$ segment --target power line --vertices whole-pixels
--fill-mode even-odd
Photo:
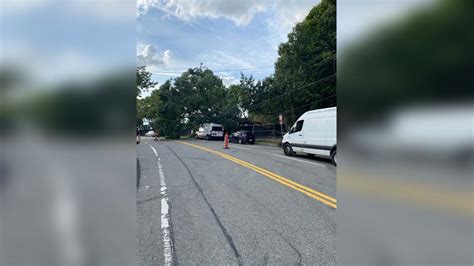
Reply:
[[[325,81],[329,80],[336,76],[336,74],[333,74],[331,75],[316,81],[302,86],[298,88],[280,95],[270,99],[264,101],[247,109],[249,111],[267,103],[285,96],[289,94],[300,90],[309,86],[324,82]]]
[[[318,100],[307,104],[301,105],[299,107],[292,109],[294,110],[298,110],[302,108],[316,104],[320,102],[331,98],[336,97],[336,94],[335,94],[319,99]],[[282,113],[277,113],[279,114],[259,114],[259,116],[277,116]]]
[[[321,64],[327,61],[336,57],[335,53],[334,55],[331,56],[319,62],[315,63],[315,64],[304,69],[302,70],[305,71]]]
[[[261,69],[270,68],[275,66],[273,65],[269,66],[264,66],[258,67],[246,68],[238,69],[228,70],[224,70],[212,71],[215,72],[229,72],[242,71],[246,70]]]
[[[310,69],[323,63],[327,61],[336,57],[335,53],[334,55],[331,56],[316,63],[302,70],[305,71],[308,69]],[[268,92],[262,91],[264,92],[254,92],[252,96],[254,97],[260,95],[260,94],[264,94]],[[335,70],[334,73],[336,73]]]
[[[263,69],[273,67],[275,66],[273,65],[269,66],[263,66],[247,68],[235,69],[219,70],[215,70],[215,71],[208,68],[206,69],[208,69],[215,73],[224,72],[232,72],[248,70]],[[185,70],[181,71],[158,71],[152,74],[158,74],[156,75],[165,74],[181,74],[187,71],[188,70]]]
[[[264,101],[247,109],[248,112],[260,106],[285,96],[289,94],[307,87],[313,85],[329,80],[336,76],[335,73],[331,75],[311,83],[302,86],[293,90],[280,95],[270,99]],[[214,73],[221,72],[227,72],[247,70],[268,68],[274,66],[262,66],[260,67],[246,68],[230,70],[221,70],[213,71]],[[327,61],[336,57],[336,55],[333,55],[308,67],[302,71],[305,71],[321,64]],[[301,106],[296,109],[297,110],[303,107],[311,105],[319,102],[336,96],[335,94],[330,96],[326,97],[317,101]],[[158,75],[168,74],[180,74],[184,72],[165,72],[161,71],[158,73],[153,73]],[[263,93],[265,92],[260,92]],[[268,115],[263,115],[266,116]]]
[[[263,66],[247,68],[236,69],[218,70],[214,71],[208,68],[206,68],[210,70],[214,73],[231,72],[250,70],[254,70],[263,69],[274,67],[274,65],[268,66]],[[188,70],[184,70],[182,71],[163,71],[151,72],[155,75],[164,76],[168,76],[172,77],[174,76],[178,76],[187,71]],[[301,71],[304,71],[313,68],[327,61],[336,57],[335,53],[334,55],[333,55],[306,68]]]
[[[301,70],[301,72],[303,72],[307,70],[315,67],[324,63],[329,60],[336,58],[336,54],[334,54],[329,57],[313,64],[306,68]]]
[[[270,65],[266,66],[262,66],[246,68],[234,69],[214,70],[207,68],[208,69],[215,73],[224,72],[232,72],[248,70],[262,69],[274,67],[274,65]],[[304,71],[310,69],[323,63],[327,61],[336,57],[336,55],[333,55],[329,57],[310,66],[305,69],[302,70]],[[188,70],[185,70],[181,71],[157,71],[157,74],[161,73],[166,74],[181,74],[187,71]]]

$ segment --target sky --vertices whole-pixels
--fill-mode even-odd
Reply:
[[[313,6],[317,5],[321,0],[278,0],[274,1],[266,0],[255,1],[251,0],[230,1],[210,0],[138,0],[137,5],[137,65],[145,65],[153,74],[153,79],[159,82],[158,86],[166,80],[177,76],[189,68],[199,67],[201,63],[213,71],[222,78],[225,85],[235,84],[239,82],[241,70],[245,75],[252,75],[257,79],[261,79],[274,73],[274,64],[278,56],[278,45],[287,40],[287,35],[296,24],[304,19]]]
[[[0,66],[17,66],[30,76],[35,85],[58,83],[73,79],[85,81],[126,68],[132,69],[135,65],[144,63],[154,73],[153,77],[161,84],[167,79],[174,77],[189,68],[198,67],[200,63],[216,72],[227,85],[238,82],[241,71],[225,71],[243,69],[244,74],[260,79],[273,74],[275,61],[278,57],[278,45],[287,40],[287,35],[295,24],[303,20],[313,6],[318,4],[320,0],[142,0],[133,1],[124,0],[0,0],[1,39],[0,46]],[[396,20],[414,9],[439,0],[338,0],[337,13],[337,23],[338,55],[343,47],[371,32],[385,22]]]

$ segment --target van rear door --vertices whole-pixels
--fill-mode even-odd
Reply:
[[[214,137],[223,137],[223,127],[221,126],[212,126],[211,131],[211,136]]]

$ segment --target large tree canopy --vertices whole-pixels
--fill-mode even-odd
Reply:
[[[233,86],[226,88],[223,84],[221,79],[210,70],[203,67],[188,69],[188,70],[175,79],[166,81],[158,90],[153,91],[151,96],[139,101],[138,108],[139,120],[145,118],[150,122],[155,130],[159,129],[164,135],[175,138],[179,137],[179,133],[184,129],[197,129],[200,124],[209,122],[213,122],[222,124],[227,128],[235,128],[236,123],[241,119],[241,111],[239,107],[239,95],[240,87]]]

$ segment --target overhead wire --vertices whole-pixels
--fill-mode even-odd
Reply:
[[[249,111],[265,104],[272,101],[283,97],[300,90],[307,87],[318,84],[336,77],[336,74],[333,74],[328,76],[313,82],[307,84],[293,90],[287,92],[275,97],[271,98],[253,106],[252,107],[247,109]]]

